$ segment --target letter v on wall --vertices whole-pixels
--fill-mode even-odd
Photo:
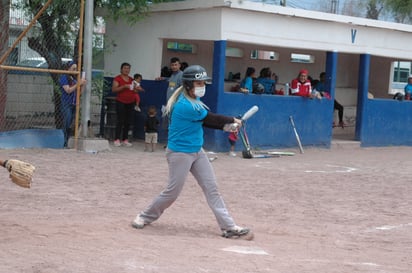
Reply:
[[[357,31],[356,29],[351,29],[351,37],[352,43],[356,43],[355,42]]]

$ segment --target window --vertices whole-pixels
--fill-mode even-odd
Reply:
[[[251,59],[268,60],[275,60],[275,61],[279,60],[279,53],[274,51],[256,50],[252,50],[251,53],[250,57]]]
[[[397,61],[395,62],[393,62],[393,81],[396,82],[402,82],[406,83],[409,76],[411,72],[411,68],[412,64],[411,62]]]
[[[313,55],[305,54],[295,53],[291,53],[291,62],[296,63],[314,63],[315,61],[315,57]]]
[[[167,49],[171,51],[179,52],[192,53],[196,53],[197,48],[195,45],[191,44],[176,42],[167,42]]]
[[[227,46],[225,54],[227,58],[228,57],[239,57],[239,58],[243,57],[243,50],[238,48],[228,47]]]

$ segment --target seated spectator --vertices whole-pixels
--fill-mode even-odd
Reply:
[[[310,85],[312,86],[312,97],[320,99],[323,97],[327,97],[329,100],[330,96],[325,95],[325,96],[320,92],[317,90],[316,89],[316,85],[318,85],[319,81],[318,79],[314,79],[310,76],[308,76],[308,80],[310,81]]]
[[[252,93],[253,91],[253,81],[255,77],[255,69],[252,67],[248,67],[244,78],[241,82],[239,91],[245,93]]]
[[[286,86],[286,84],[282,83],[279,82],[279,78],[277,74],[273,73],[274,75],[275,84],[273,88],[273,94],[276,95],[285,95],[285,91],[286,92],[283,87],[281,87],[278,89],[277,90],[277,85],[284,86]],[[287,86],[289,90],[289,83],[287,83]],[[290,92],[286,93],[289,94],[289,93]]]
[[[393,97],[393,99],[400,100],[398,101],[403,101],[405,96],[404,95],[403,93],[399,92],[397,92]],[[368,97],[369,99],[369,96]]]
[[[301,69],[297,77],[291,81],[290,87],[290,91],[291,95],[306,97],[312,98],[312,89],[310,80],[308,78],[308,70],[304,69]]]
[[[301,69],[298,74],[297,78],[293,79],[290,84],[290,94],[296,96],[306,97],[311,98],[316,98],[320,99],[322,98],[320,94],[315,92],[313,92],[312,88],[311,81],[308,75],[308,70],[304,69]]]
[[[257,78],[257,83],[259,83],[263,85],[265,94],[274,94],[276,83],[276,74],[274,73],[272,73],[271,69],[268,67],[264,67],[266,68],[262,68],[260,72],[259,78]]]
[[[321,72],[319,77],[319,81],[315,87],[314,86],[314,90],[318,92],[324,97],[330,98],[330,94],[326,89],[326,84],[325,86],[326,80],[326,74],[325,72]],[[339,124],[340,127],[344,128],[346,125],[343,120],[343,114],[344,108],[335,98],[334,103],[334,110],[337,110],[338,112]],[[335,121],[332,126],[335,127]]]
[[[412,86],[412,76],[411,74],[408,78],[408,82],[406,86],[404,88],[405,93],[404,95],[404,99],[407,100],[411,100]]]

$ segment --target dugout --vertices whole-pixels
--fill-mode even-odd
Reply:
[[[362,146],[411,145],[412,129],[404,125],[411,122],[412,101],[395,101],[390,94],[393,77],[393,61],[411,61],[412,26],[400,24],[290,8],[246,1],[192,1],[165,3],[152,6],[150,16],[133,26],[121,21],[107,23],[107,39],[111,48],[105,56],[105,73],[109,78],[118,74],[121,62],[128,61],[132,66],[132,73],[141,73],[151,87],[142,96],[142,105],[154,104],[161,105],[165,104],[160,82],[150,81],[160,75],[161,68],[169,63],[171,57],[176,56],[190,64],[199,64],[205,67],[213,77],[213,82],[207,89],[205,100],[212,110],[222,114],[239,115],[253,105],[258,105],[261,109],[248,123],[249,136],[253,146],[262,148],[271,147],[296,147],[296,142],[288,117],[293,116],[304,146],[330,147],[335,132],[331,125],[334,117],[332,100],[313,100],[299,97],[266,95],[246,95],[230,91],[229,74],[238,71],[243,76],[247,66],[254,66],[258,72],[262,67],[268,66],[279,75],[279,83],[290,82],[302,67],[308,69],[310,75],[315,78],[324,70],[329,76],[328,86],[333,97],[345,102],[345,110],[351,109],[353,122],[346,130],[351,133],[351,139],[359,141]],[[220,131],[206,130],[205,147],[217,151],[224,151],[228,149],[226,134]],[[253,58],[254,50],[276,53],[273,60]],[[293,62],[292,54],[311,56],[308,61]],[[242,57],[230,56],[230,49],[237,49],[243,52]],[[174,43],[194,45],[190,48],[169,46]],[[373,99],[368,98],[368,93],[374,94]],[[146,99],[152,92],[157,95]]]

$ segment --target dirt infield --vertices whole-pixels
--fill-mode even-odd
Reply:
[[[141,230],[133,229],[130,224],[136,214],[148,204],[164,187],[168,172],[164,153],[160,150],[154,153],[144,153],[141,143],[130,148],[112,146],[112,151],[93,154],[71,150],[0,150],[1,159],[15,158],[33,163],[37,167],[33,187],[27,191],[9,182],[6,170],[0,170],[0,273],[81,273],[118,273],[135,272],[178,273],[264,273],[304,273],[308,272],[325,273],[344,272],[403,273],[412,272],[412,184],[411,179],[412,147],[307,149],[304,154],[279,158],[251,159],[232,158],[224,154],[218,154],[218,159],[212,162],[215,169],[221,194],[237,224],[248,226],[254,230],[255,239],[251,241],[222,238],[216,222],[195,180],[190,176],[181,195],[174,205],[166,211],[158,221]]]

